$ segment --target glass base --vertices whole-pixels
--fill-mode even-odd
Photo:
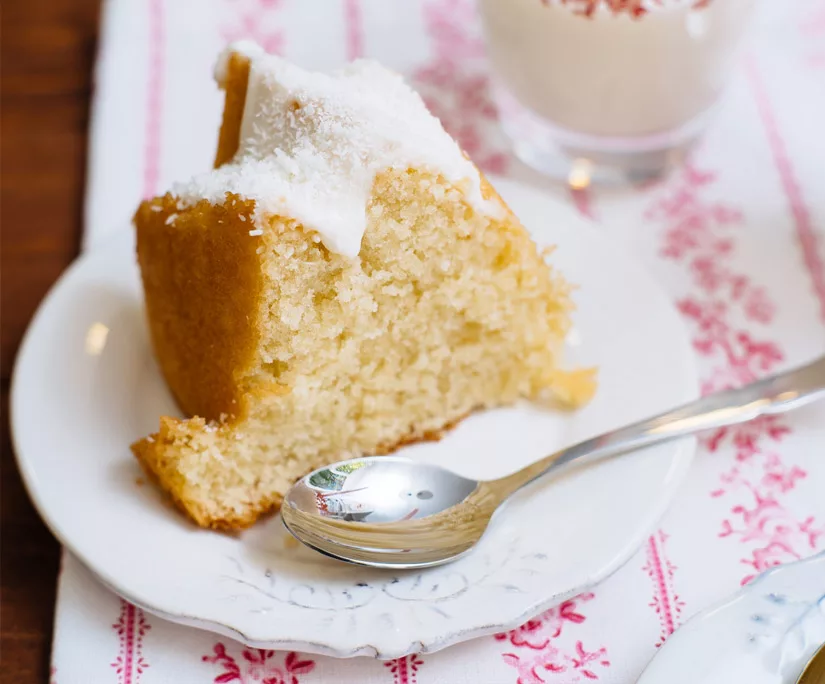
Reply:
[[[659,134],[635,137],[617,137],[595,136],[569,131],[542,118],[520,104],[499,84],[495,92],[502,126],[513,145],[514,152],[523,162],[542,173],[565,182],[575,189],[583,189],[592,184],[609,186],[643,184],[659,179],[682,164],[705,126],[711,112],[705,113],[675,130]]]

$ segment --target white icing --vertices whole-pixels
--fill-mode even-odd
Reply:
[[[420,168],[434,172],[463,189],[468,202],[481,212],[499,216],[503,209],[496,202],[483,200],[479,173],[433,115],[429,113],[420,96],[405,84],[400,76],[371,61],[359,60],[331,74],[306,71],[276,56],[265,54],[258,45],[245,41],[228,47],[217,61],[215,76],[220,83],[226,78],[226,64],[232,52],[241,52],[252,59],[238,153],[231,162],[172,189],[186,205],[205,199],[215,203],[223,202],[227,191],[255,201],[254,221],[259,228],[270,215],[290,216],[317,232],[328,249],[350,257],[357,256],[366,226],[366,208],[376,173],[388,169]]]

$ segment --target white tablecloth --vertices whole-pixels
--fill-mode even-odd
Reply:
[[[678,305],[693,341],[706,391],[739,384],[825,351],[825,4],[820,0],[788,0],[766,3],[752,33],[750,49],[716,121],[688,167],[663,183],[643,190],[570,196],[513,161],[495,121],[482,40],[471,0],[108,0],[105,4],[96,81],[86,213],[85,248],[92,248],[113,231],[125,230],[138,201],[211,164],[222,100],[211,78],[212,61],[227,40],[249,36],[305,66],[324,69],[365,54],[405,73],[472,157],[485,171],[519,177],[573,202],[607,232],[627,244],[654,273]],[[767,567],[810,555],[825,546],[825,411],[821,406],[706,435],[686,483],[660,527],[624,567],[597,588],[539,616],[511,633],[483,638],[429,656],[411,656],[387,663],[364,659],[344,661],[304,654],[256,651],[208,633],[173,625],[143,613],[107,591],[70,554],[65,554],[59,585],[53,655],[54,684],[262,683],[519,684],[634,681],[659,646],[682,622]]]

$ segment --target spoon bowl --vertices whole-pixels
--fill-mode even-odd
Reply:
[[[471,548],[483,534],[497,504],[486,484],[456,474],[436,465],[421,463],[402,457],[373,457],[352,459],[316,470],[300,480],[289,492],[282,506],[282,518],[287,528],[300,540],[328,556],[379,567],[412,568],[436,565],[457,557]]]

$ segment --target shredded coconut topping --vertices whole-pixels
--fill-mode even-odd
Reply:
[[[233,161],[172,189],[186,205],[204,199],[220,204],[229,192],[255,202],[254,221],[259,229],[270,215],[291,216],[317,232],[328,249],[350,257],[357,256],[366,226],[366,208],[376,173],[388,169],[418,168],[437,173],[464,190],[468,202],[481,212],[497,215],[502,211],[497,203],[483,200],[479,173],[426,107],[419,95],[406,85],[400,76],[369,60],[359,60],[331,74],[306,71],[247,42],[230,45],[216,64],[215,74],[220,83],[226,78],[226,62],[233,51],[249,56],[251,64],[239,149]]]

